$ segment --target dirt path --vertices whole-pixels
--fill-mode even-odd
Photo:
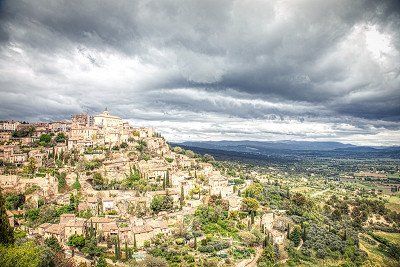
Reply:
[[[301,238],[299,246],[294,249],[299,250],[301,249],[299,248],[301,248],[303,244],[303,240]]]
[[[263,249],[261,247],[257,247],[255,256],[253,258],[249,259],[243,260],[236,265],[236,267],[253,267],[257,266],[257,262],[258,260],[261,256]]]

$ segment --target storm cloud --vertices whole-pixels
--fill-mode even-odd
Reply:
[[[6,0],[0,2],[0,119],[39,120],[67,119],[73,113],[83,112],[96,113],[106,108],[137,125],[152,125],[172,141],[191,140],[334,140],[359,144],[400,145],[400,5],[398,1],[361,1],[357,0],[337,1],[316,0],[274,1],[229,1],[225,0],[173,1],[45,1]]]

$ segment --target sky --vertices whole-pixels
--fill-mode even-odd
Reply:
[[[67,119],[73,114],[85,112],[96,114],[107,108],[112,113],[137,125],[154,127],[170,141],[201,140],[283,140],[336,141],[361,145],[400,145],[400,1],[321,0],[253,1],[201,0],[126,1],[68,0],[0,0],[0,119],[13,119],[29,121],[45,121]]]

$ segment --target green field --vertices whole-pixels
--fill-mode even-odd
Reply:
[[[400,199],[399,195],[394,195],[387,198],[388,202],[385,206],[389,209],[396,212],[400,212]]]
[[[386,239],[392,243],[397,244],[395,245],[400,245],[400,233],[390,233],[379,231],[375,231],[374,234],[375,234],[382,237]]]
[[[385,266],[399,266],[399,262],[396,261],[390,258],[386,255],[380,250],[379,251],[378,244],[380,243],[372,244],[362,239],[360,239],[360,249],[364,250],[368,255],[368,260],[364,264],[364,266],[372,267]],[[369,240],[372,240],[372,238],[366,235],[363,236]],[[384,233],[387,234],[389,233]]]

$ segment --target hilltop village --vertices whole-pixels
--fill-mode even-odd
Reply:
[[[99,259],[94,255],[87,255],[81,250],[85,242],[79,239],[87,238],[90,232],[96,240],[96,246],[111,254],[116,254],[109,257],[116,261],[123,256],[113,252],[121,246],[132,253],[126,257],[139,260],[145,257],[146,252],[142,249],[150,246],[155,239],[172,235],[183,225],[186,217],[194,215],[198,208],[216,201],[223,202],[229,212],[238,212],[242,204],[242,197],[240,191],[250,184],[250,180],[240,185],[236,185],[210,163],[213,159],[210,155],[201,156],[179,147],[171,148],[163,137],[151,128],[135,127],[106,111],[92,117],[86,114],[73,115],[70,121],[61,121],[46,123],[29,123],[14,121],[4,121],[0,123],[1,153],[0,185],[4,193],[15,200],[6,212],[11,226],[25,232],[29,238],[36,238],[42,241],[53,237],[58,242],[64,252],[76,262],[89,266]],[[254,222],[254,216],[246,216],[239,221],[245,226],[256,223],[263,233],[269,233],[274,244],[282,244],[287,233],[272,228],[274,223],[285,224],[281,217],[271,211]],[[181,242],[194,245],[207,237],[192,235]]]
[[[0,202],[3,242],[11,247],[0,246],[0,265],[9,266],[254,266],[296,266],[306,263],[312,266],[334,266],[338,262],[344,266],[358,266],[366,262],[376,266],[374,261],[369,261],[370,251],[379,247],[384,255],[391,255],[383,266],[393,266],[399,262],[398,256],[399,246],[386,238],[392,235],[395,241],[399,233],[399,221],[397,189],[388,192],[369,190],[353,181],[344,183],[315,174],[315,165],[302,165],[310,174],[285,167],[259,166],[217,161],[210,155],[200,155],[178,146],[171,147],[162,135],[151,128],[134,126],[106,110],[98,115],[78,114],[65,121],[31,123],[15,121],[0,121]],[[383,175],[377,170],[374,175]]]

